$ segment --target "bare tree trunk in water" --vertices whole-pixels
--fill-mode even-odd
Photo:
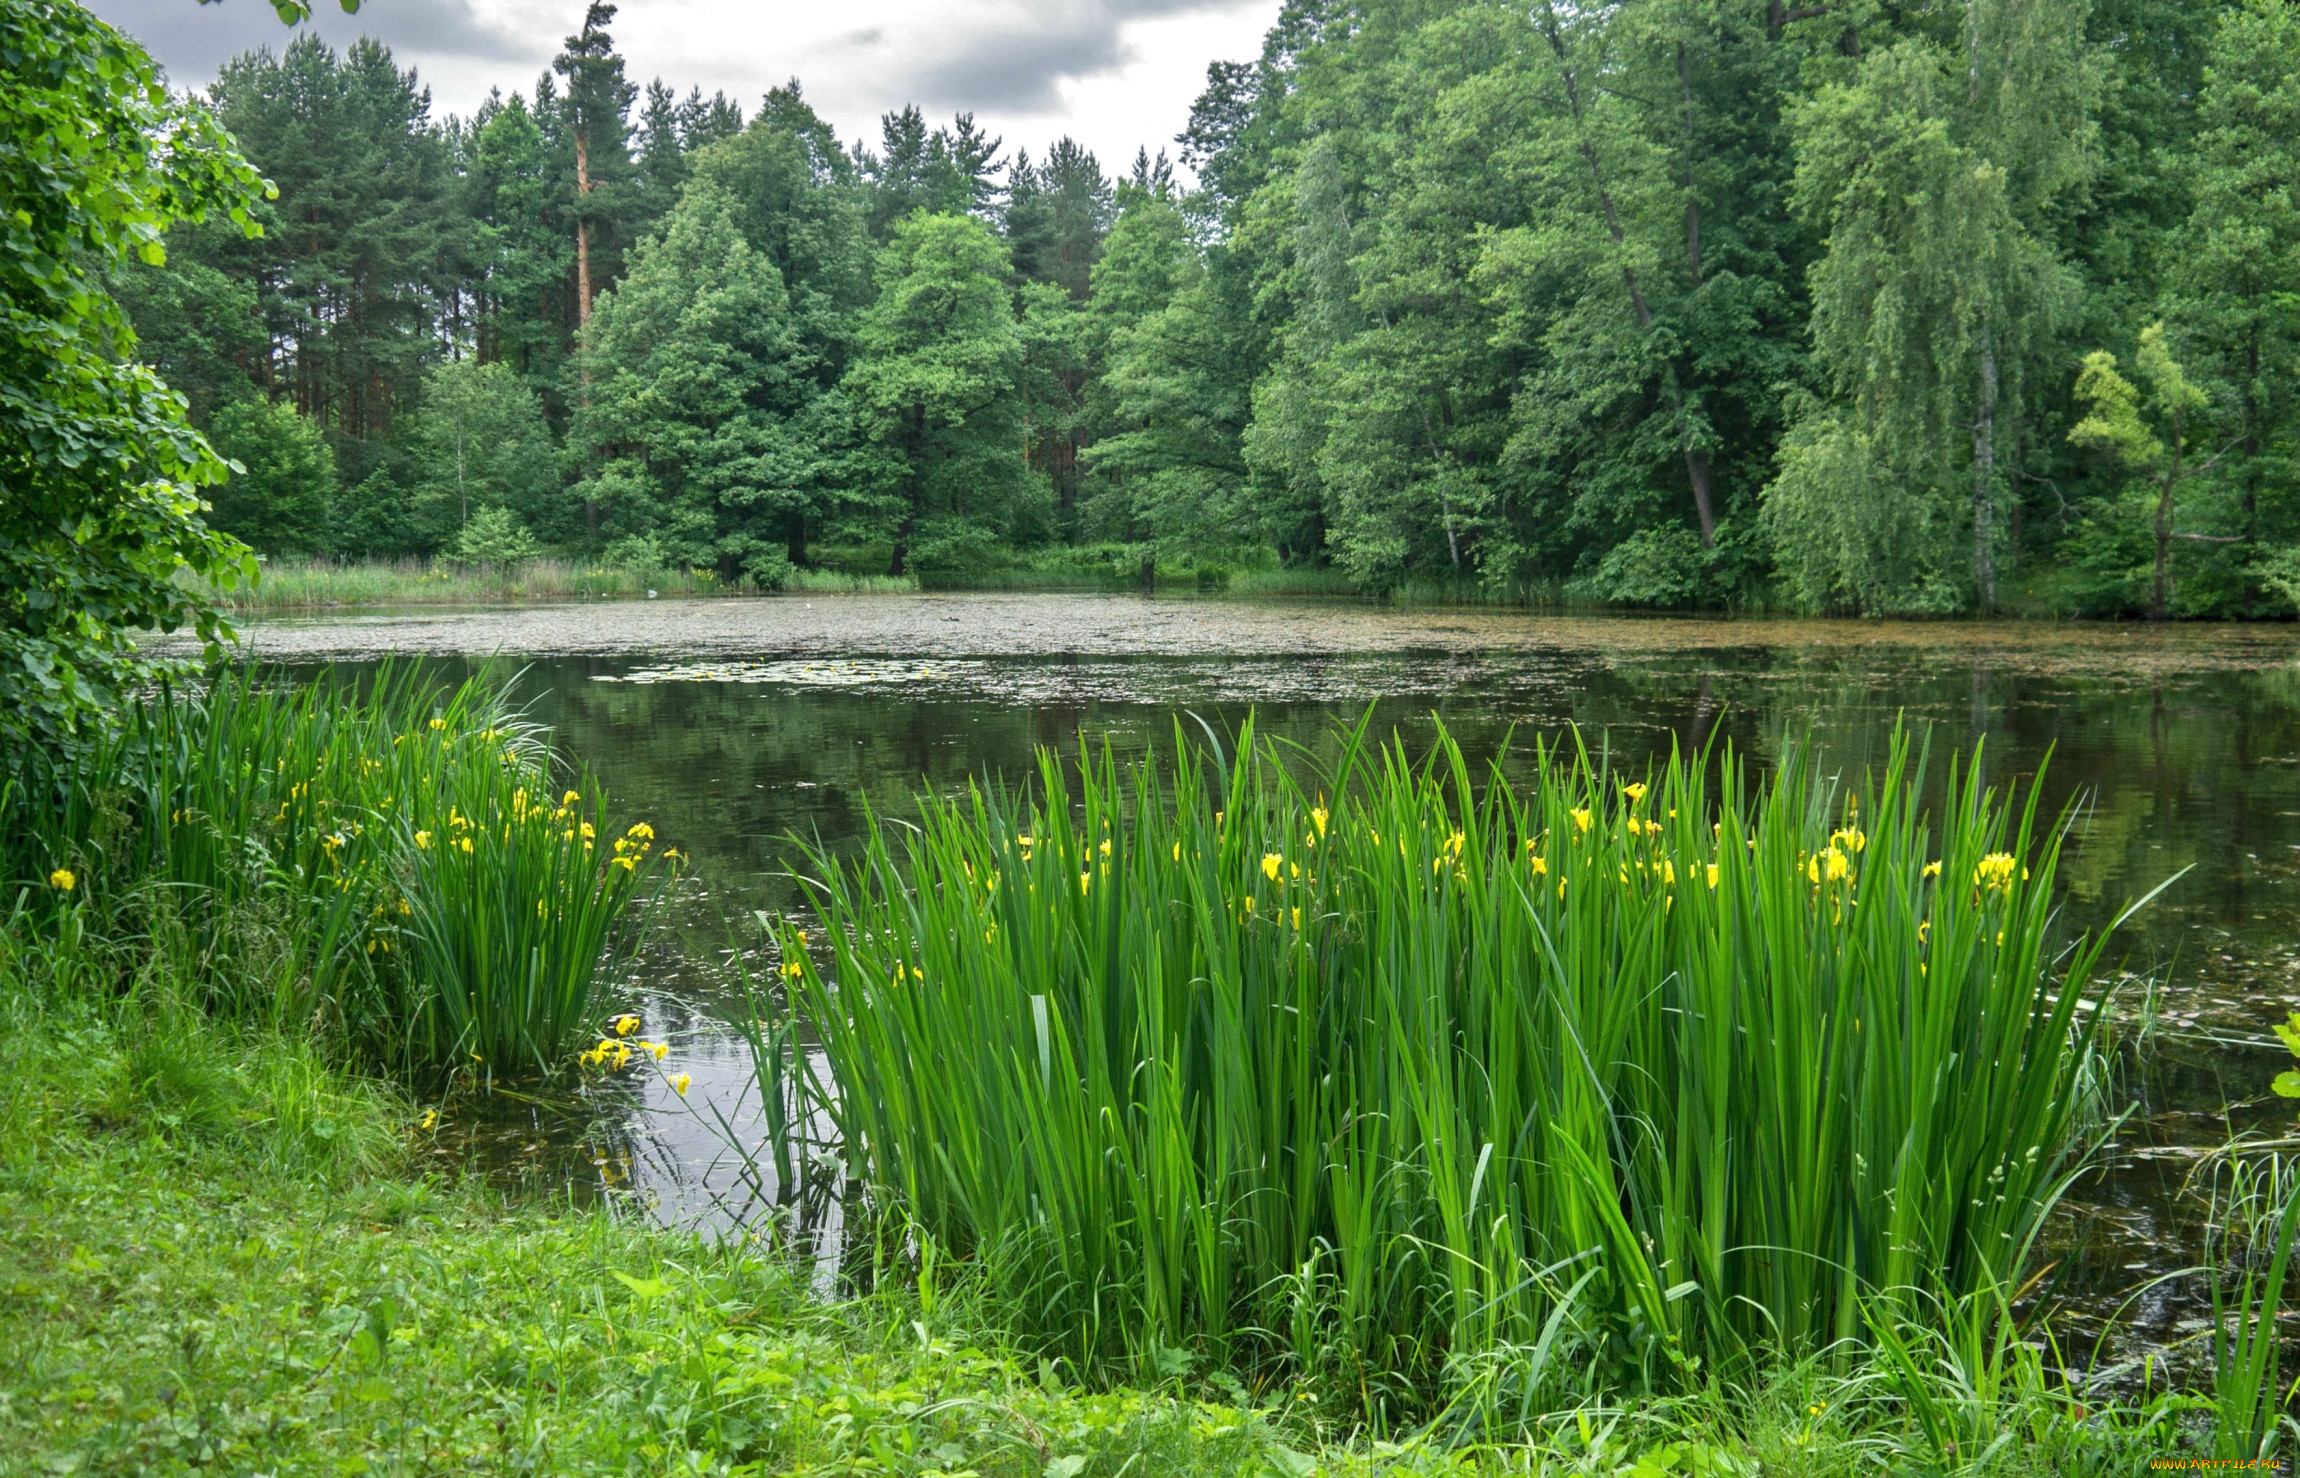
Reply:
[[[1979,607],[1984,615],[1993,611],[1996,604],[1996,584],[1992,553],[1993,527],[1993,490],[1997,385],[1997,369],[1990,332],[1984,327],[1981,340],[1981,386],[1973,433],[1974,477],[1973,508],[1974,524],[1974,568]]]

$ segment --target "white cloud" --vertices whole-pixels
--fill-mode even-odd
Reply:
[[[725,91],[750,110],[765,90],[796,74],[812,104],[848,139],[877,139],[879,114],[915,101],[938,120],[965,109],[1007,144],[1042,154],[1045,143],[1066,132],[1096,152],[1113,173],[1130,161],[1137,146],[1170,147],[1203,83],[1209,61],[1255,56],[1280,0],[856,0],[848,4],[747,3],[743,0],[625,0],[612,31],[633,78]],[[580,0],[368,0],[354,17],[321,0],[317,31],[336,45],[363,33],[377,36],[432,89],[437,113],[468,112],[494,87],[528,90],[581,18]],[[264,0],[92,0],[93,9],[150,46],[179,86],[203,85],[227,57],[258,45],[282,46],[290,36]]]

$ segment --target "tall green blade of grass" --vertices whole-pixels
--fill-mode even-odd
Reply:
[[[2095,1072],[2087,992],[2097,945],[2050,955],[2059,830],[1985,790],[1976,765],[1953,768],[1937,816],[1919,814],[1923,761],[1898,740],[1883,773],[1842,794],[1795,756],[1765,785],[1680,760],[1633,779],[1572,744],[1538,751],[1526,784],[1477,775],[1445,735],[1426,759],[1350,736],[1330,770],[1259,745],[1248,731],[1235,762],[1206,762],[1180,745],[1170,773],[1086,752],[1073,772],[1044,756],[1036,802],[994,790],[928,803],[916,830],[874,827],[859,858],[812,857],[818,908],[831,927],[828,971],[786,937],[795,994],[832,1063],[834,1111],[856,1165],[942,1249],[981,1260],[1039,1336],[1089,1362],[1189,1346],[1342,1386],[1366,1403],[1430,1401],[1490,1351],[1537,1348],[1554,1379],[1678,1386],[1766,1347],[1810,1351],[1865,1333],[1863,1310],[2013,1285],[2042,1217],[2084,1146]]]

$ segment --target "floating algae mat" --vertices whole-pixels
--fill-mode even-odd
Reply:
[[[690,682],[770,683],[797,686],[854,687],[921,682],[937,676],[936,663],[883,659],[862,659],[813,661],[794,659],[759,663],[729,662],[699,662],[660,667],[637,667],[626,672],[601,675],[599,680],[638,684]],[[946,678],[981,664],[958,662],[941,664],[941,672]]]

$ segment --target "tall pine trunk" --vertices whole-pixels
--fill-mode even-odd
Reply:
[[[592,292],[588,223],[585,200],[591,190],[588,168],[587,132],[579,127],[575,134],[575,151],[578,201],[577,206],[577,305],[578,327],[586,325],[591,314]]]

